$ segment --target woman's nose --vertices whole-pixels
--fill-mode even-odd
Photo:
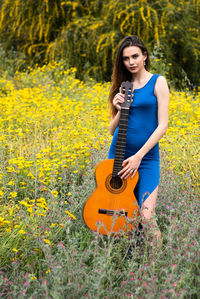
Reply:
[[[134,63],[134,59],[132,58],[130,58],[130,64],[133,65]]]

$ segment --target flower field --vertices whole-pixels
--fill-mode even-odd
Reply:
[[[92,80],[84,83],[75,78],[76,69],[65,69],[64,63],[54,63],[41,68],[31,69],[23,73],[17,73],[12,78],[5,74],[0,80],[0,206],[0,234],[1,238],[0,257],[0,296],[7,298],[114,298],[122,297],[133,298],[165,298],[191,296],[197,297],[200,290],[199,235],[200,231],[199,172],[199,146],[200,92],[192,91],[179,92],[171,91],[170,106],[170,120],[168,132],[160,142],[161,154],[161,180],[157,211],[158,222],[163,235],[163,248],[152,260],[148,253],[148,245],[144,241],[143,255],[137,246],[131,260],[127,259],[128,248],[136,241],[123,238],[105,238],[90,232],[85,226],[82,219],[82,209],[84,202],[95,186],[93,171],[95,164],[106,157],[111,137],[108,133],[108,124],[110,118],[107,99],[109,90],[109,83],[96,83]]]

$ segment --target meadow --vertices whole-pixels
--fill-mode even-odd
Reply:
[[[91,79],[84,83],[75,77],[76,69],[68,69],[60,62],[18,72],[12,77],[5,73],[0,80],[0,235],[1,239],[0,254],[0,297],[5,298],[172,298],[198,298],[200,291],[200,212],[199,189],[199,144],[200,90],[171,91],[170,102],[170,121],[167,133],[160,142],[161,158],[161,177],[157,209],[157,221],[162,232],[163,248],[152,257],[149,253],[149,245],[144,235],[142,245],[137,247],[137,238],[117,237],[104,237],[88,230],[82,219],[82,209],[85,201],[95,187],[94,170],[96,164],[106,158],[111,138],[108,132],[108,125],[110,117],[107,101],[110,83],[97,83]],[[130,246],[135,247],[130,258],[129,251]]]

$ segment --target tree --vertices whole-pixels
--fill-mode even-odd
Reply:
[[[74,1],[56,0],[10,0],[2,0],[0,7],[0,39],[5,50],[13,49],[24,53],[30,62],[46,63],[52,60],[66,59],[68,65],[77,67],[77,75],[82,79],[92,76],[99,80],[110,80],[115,51],[121,39],[126,35],[137,34],[147,45],[150,51],[155,47],[159,48],[165,59],[171,66],[169,70],[169,77],[177,87],[184,87],[183,82],[190,82],[192,87],[199,84],[200,61],[199,20],[200,16],[199,6],[200,0],[172,0],[137,0],[118,0],[114,1],[108,0],[78,0]]]

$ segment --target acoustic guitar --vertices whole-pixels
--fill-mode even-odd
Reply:
[[[126,139],[129,111],[132,99],[133,89],[133,85],[130,81],[122,82],[121,91],[125,96],[125,100],[121,105],[121,109],[118,132],[115,155],[115,159],[108,159],[101,162],[96,166],[95,174],[97,187],[96,189],[86,202],[83,208],[83,218],[87,226],[93,231],[99,231],[97,232],[104,235],[113,234],[119,234],[122,232],[127,232],[134,229],[134,219],[139,215],[139,209],[137,201],[134,194],[134,189],[139,177],[138,171],[132,179],[130,175],[127,179],[121,179],[118,173],[122,168],[122,163],[125,157]]]

